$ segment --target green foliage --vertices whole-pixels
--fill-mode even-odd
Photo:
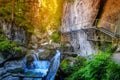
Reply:
[[[18,45],[14,42],[12,42],[6,39],[2,38],[0,40],[0,51],[3,51],[13,49],[13,47],[17,46]]]
[[[18,48],[18,43],[16,42],[11,42],[11,41],[7,39],[1,34],[0,37],[0,51],[4,51],[8,50],[8,51],[10,50],[15,51],[19,51],[20,50],[21,52],[21,48],[19,46]]]
[[[97,49],[103,52],[111,54],[114,53],[114,52],[116,48],[112,46],[114,45],[110,44],[105,44],[102,46],[96,46]]]
[[[105,68],[107,68],[107,75],[106,73],[107,77],[106,79],[109,80],[119,80],[120,78],[120,65],[115,63],[116,62],[111,61],[110,63],[109,61],[109,65]]]
[[[0,17],[1,17],[7,20],[10,20],[11,14],[11,4],[9,3],[8,2],[6,7],[5,4],[7,3],[4,3],[4,5],[0,5]],[[1,2],[1,4],[2,4],[2,3]]]
[[[22,48],[20,47],[14,47],[13,50],[17,52],[18,51],[22,51]]]
[[[60,34],[59,34],[56,32],[54,32],[51,36],[52,41],[57,43],[60,42]]]
[[[117,64],[111,60],[110,55],[111,54],[105,53],[100,53],[95,55],[94,54],[94,59],[87,61],[85,61],[84,65],[77,71],[72,74],[67,78],[65,79],[68,80],[119,80],[120,78],[120,65]]]
[[[27,27],[27,28],[29,32],[33,32],[34,30],[34,28],[39,30],[41,33],[45,32],[50,29],[53,30],[58,30],[60,25],[61,25],[61,21],[63,6],[64,0],[44,0],[40,1],[40,4],[39,1],[34,0],[30,1],[24,0],[14,0],[14,6],[12,6],[12,2],[9,0],[0,0],[0,18],[4,20],[11,21],[12,11],[13,8],[14,10],[14,21],[18,26],[22,26]]]
[[[3,32],[0,28],[0,37],[3,33]]]
[[[83,64],[86,59],[82,57],[78,56],[79,57],[74,58],[73,63],[74,61],[74,65],[70,65],[70,61],[71,63],[72,61],[65,59],[62,61],[60,66],[62,70],[63,70],[66,75],[66,77],[67,77],[73,73],[80,69],[81,66],[83,66]]]
[[[10,41],[6,40],[2,41],[0,43],[0,51],[10,50],[9,49],[11,48]]]
[[[14,21],[17,25],[21,27],[22,26],[23,28],[23,26],[30,30],[33,30],[32,26],[33,28],[33,25],[31,19],[32,16],[29,15],[31,15],[30,11],[30,7],[33,6],[28,4],[30,3],[24,3],[24,1],[22,0],[15,0],[15,4],[14,9],[15,13],[14,11]],[[11,22],[12,10],[12,2],[11,1],[7,1],[1,0],[0,5],[0,18],[9,22]]]

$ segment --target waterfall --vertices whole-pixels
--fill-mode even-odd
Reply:
[[[51,61],[52,63],[50,70],[47,76],[46,80],[54,80],[54,78],[59,67],[60,63],[60,53],[57,49],[56,54],[52,59]]]
[[[33,58],[33,61],[31,62],[29,67],[28,68],[26,62],[27,64],[27,55],[23,61],[24,63],[24,72],[26,73],[30,73],[35,76],[38,76],[45,77],[45,80],[54,80],[54,78],[58,69],[58,68],[60,64],[60,53],[57,49],[56,52],[55,56],[53,56],[53,57],[50,61],[46,60],[39,60],[38,57],[38,53],[35,53],[30,56]],[[39,78],[40,79],[37,78],[34,80],[42,80]],[[37,50],[41,52],[41,51],[45,51],[43,50]]]

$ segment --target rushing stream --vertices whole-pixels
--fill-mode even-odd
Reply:
[[[53,57],[50,61],[46,60],[39,60],[38,55],[38,53],[36,53],[32,55],[34,60],[30,65],[31,66],[27,67],[26,62],[26,57],[24,60],[24,64],[25,62],[24,66],[24,70],[25,74],[28,74],[29,72],[29,75],[38,76],[44,77],[45,79],[46,80],[54,80],[55,76],[59,66],[60,62],[60,54],[59,50],[56,50],[56,53],[54,57],[53,55]],[[39,78],[35,78],[37,79],[33,79],[36,80],[43,80]],[[39,50],[41,52],[44,50]]]

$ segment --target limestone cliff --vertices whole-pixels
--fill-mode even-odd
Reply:
[[[71,2],[67,0],[66,2],[65,0],[63,11],[62,26],[61,30],[64,32],[75,30],[87,27],[91,27],[95,22],[95,19],[101,19],[97,21],[97,26],[100,27],[104,27],[114,32],[120,32],[119,27],[115,27],[120,25],[118,25],[119,20],[120,8],[120,0],[75,0]],[[89,54],[94,53],[94,48],[92,42],[87,41],[86,34],[84,31],[80,31],[76,33],[75,32],[68,35],[67,36],[68,40],[72,45],[73,46],[75,51],[76,51],[76,53],[84,56]]]
[[[96,17],[98,13],[100,0],[74,0],[74,2],[65,1],[64,6],[63,12],[62,25],[63,30],[69,30],[70,25],[71,27],[71,29],[75,29],[76,28],[80,29],[81,27],[89,25],[89,23],[93,23],[95,18],[96,18]],[[86,21],[87,23],[79,24]],[[88,23],[87,21],[89,21]]]
[[[74,2],[70,2],[66,1],[64,4],[63,14],[62,23],[62,30],[63,32],[70,31],[83,28],[85,27],[92,26],[93,22],[94,24],[94,19],[96,19],[98,13],[100,2],[100,0],[74,0]],[[94,49],[91,42],[87,41],[86,34],[84,31],[80,31],[76,33],[72,33],[72,35],[68,35],[69,37],[69,41],[72,45],[73,46],[76,53],[81,55],[83,56],[94,53]]]
[[[106,0],[105,5],[101,7],[103,7],[103,11],[102,9],[101,13],[100,17],[101,16],[100,18],[101,20],[99,25],[101,26],[105,26],[109,28],[111,28],[112,31],[115,31],[115,27],[116,28],[119,28],[115,26],[119,26],[118,23],[118,22],[120,15],[120,3],[119,5],[120,1],[120,0]],[[114,24],[114,26],[108,25],[107,25],[102,21],[106,21],[112,24]],[[117,30],[118,29],[116,29],[116,30]]]

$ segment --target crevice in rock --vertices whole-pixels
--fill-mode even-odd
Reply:
[[[104,8],[105,5],[108,0],[100,0],[100,4],[98,13],[96,19],[100,19],[102,15]]]

